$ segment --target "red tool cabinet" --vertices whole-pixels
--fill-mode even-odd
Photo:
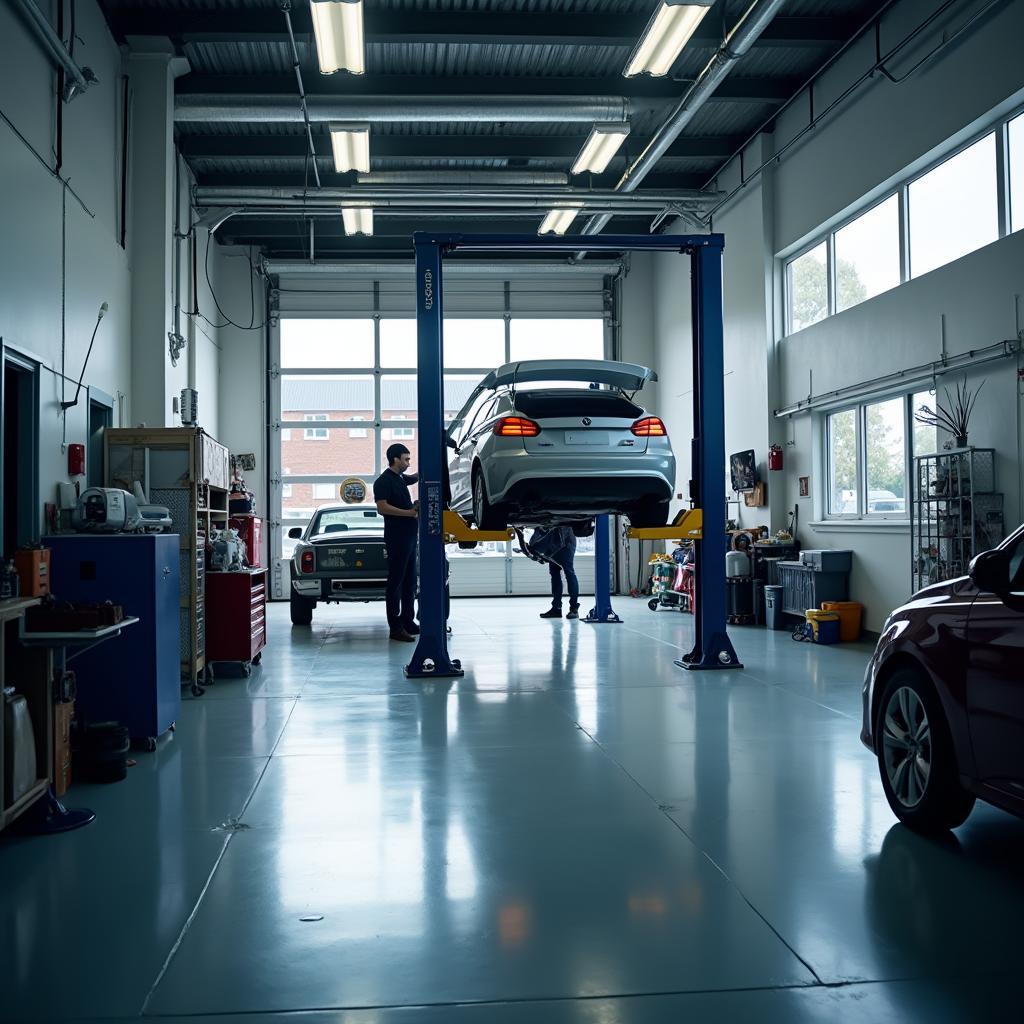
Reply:
[[[212,662],[235,662],[241,666],[245,675],[250,675],[252,664],[258,664],[266,641],[267,570],[259,567],[235,572],[207,572],[206,577],[206,659],[208,667]]]

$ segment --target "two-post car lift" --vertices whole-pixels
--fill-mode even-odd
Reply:
[[[724,566],[727,547],[724,525],[726,516],[724,480],[725,464],[722,263],[724,235],[590,236],[480,235],[419,232],[414,234],[418,354],[418,391],[420,502],[420,633],[414,654],[405,671],[410,678],[462,676],[462,664],[450,657],[447,645],[444,588],[444,544],[458,524],[444,516],[442,461],[446,456],[443,411],[443,256],[455,252],[590,251],[594,252],[661,251],[684,253],[691,257],[691,284],[694,392],[690,495],[694,508],[689,522],[654,530],[630,530],[630,536],[640,539],[673,539],[698,528],[703,521],[711,525],[694,544],[697,599],[694,648],[676,663],[687,669],[716,669],[741,667],[726,630],[727,597]],[[617,621],[610,604],[608,531],[603,516],[596,533],[596,607],[587,618],[591,621]]]

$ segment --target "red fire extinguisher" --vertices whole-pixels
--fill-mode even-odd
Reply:
[[[778,471],[783,469],[783,448],[777,444],[770,445],[768,456],[768,467],[770,471]]]

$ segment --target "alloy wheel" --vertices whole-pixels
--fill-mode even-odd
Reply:
[[[891,790],[903,806],[909,809],[917,806],[925,796],[932,768],[932,754],[930,725],[924,705],[919,695],[911,687],[900,687],[893,691],[885,710],[882,733],[884,765]]]

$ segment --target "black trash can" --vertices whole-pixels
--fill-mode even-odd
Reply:
[[[779,630],[786,629],[783,610],[783,587],[779,585],[768,585],[764,587],[765,598],[766,624],[768,629]]]

